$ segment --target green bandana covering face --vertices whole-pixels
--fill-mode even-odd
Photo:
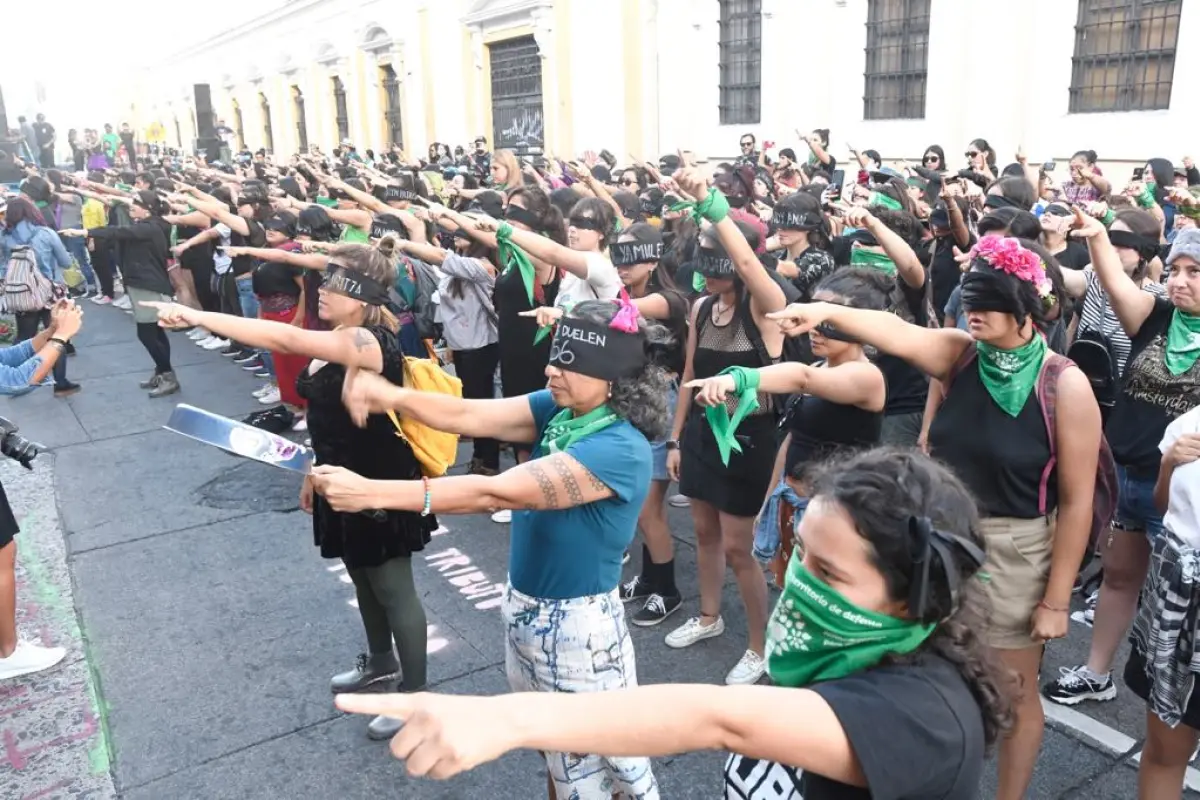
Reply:
[[[705,411],[707,421],[713,433],[723,464],[727,467],[732,452],[742,453],[742,448],[735,435],[738,427],[744,419],[758,408],[757,391],[761,379],[757,370],[734,366],[722,371],[719,375],[730,375],[734,382],[734,394],[738,400],[734,414],[730,416],[724,404],[707,407]]]
[[[766,638],[767,669],[773,681],[780,686],[797,688],[844,677],[873,667],[890,654],[904,655],[915,651],[933,632],[935,624],[922,624],[885,615],[859,608],[814,575],[804,565],[797,551],[790,559],[783,592],[769,620]]]
[[[983,342],[976,342],[979,373],[982,383],[995,403],[1011,417],[1016,418],[1034,389],[1042,365],[1048,351],[1045,339],[1036,333],[1030,342],[1014,350],[1002,350]]]
[[[1173,375],[1178,376],[1188,371],[1200,357],[1200,315],[1189,314],[1175,309],[1168,328],[1165,357],[1165,361],[1168,371]]]
[[[605,404],[580,417],[576,417],[571,409],[562,409],[551,420],[544,431],[539,447],[547,455],[564,452],[575,442],[612,425],[619,421],[619,417]]]
[[[889,275],[896,275],[896,267],[894,261],[884,253],[879,253],[856,246],[851,252],[850,262],[851,266],[868,268],[877,270]]]

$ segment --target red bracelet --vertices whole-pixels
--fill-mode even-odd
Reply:
[[[1057,613],[1064,613],[1069,611],[1069,607],[1062,608],[1051,606],[1044,600],[1040,600],[1037,605],[1042,608]]]

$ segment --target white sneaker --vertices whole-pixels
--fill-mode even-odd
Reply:
[[[258,403],[269,406],[278,405],[281,401],[281,395],[277,386],[270,386],[269,390],[258,397]]]
[[[668,499],[668,503],[671,507],[682,508],[686,508],[690,506],[690,499],[684,495],[680,494],[675,494]]]
[[[700,617],[693,617],[665,637],[665,643],[670,647],[677,649],[686,648],[700,641],[718,636],[724,633],[725,629],[723,618],[718,617],[715,623],[706,626],[701,624]]]
[[[300,417],[294,424],[291,429],[294,432],[303,432],[308,430],[308,426],[306,417]]]
[[[255,390],[251,395],[257,399],[268,393],[271,390],[275,388],[274,384],[269,382],[263,384],[259,389]]]
[[[186,334],[189,339],[195,342],[197,342],[210,337],[211,333],[203,328],[197,327]]]
[[[511,523],[512,513],[510,509],[503,509],[496,512],[491,515],[491,520],[496,523],[505,524]]]
[[[766,668],[764,659],[752,650],[747,650],[737,664],[730,670],[725,679],[726,685],[750,685],[755,683],[765,674]]]
[[[62,648],[48,648],[19,640],[15,650],[8,658],[0,658],[0,681],[45,670],[59,663],[66,656],[66,650]]]
[[[223,349],[230,346],[229,340],[220,338],[213,336],[203,341],[200,345],[203,349],[211,351]]]
[[[115,307],[124,310],[132,310],[132,303],[127,294],[124,294],[114,300],[112,304]]]
[[[112,298],[106,295],[98,294],[96,296],[89,298],[91,302],[100,305],[112,305],[114,302]]]

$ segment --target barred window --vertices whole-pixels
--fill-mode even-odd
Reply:
[[[1182,0],[1080,0],[1077,20],[1069,109],[1073,113],[1167,109],[1170,102]]]
[[[237,139],[238,148],[245,148],[245,138],[243,118],[241,107],[237,100],[233,100],[234,124]]]
[[[864,120],[925,118],[926,91],[931,0],[868,0],[864,105]]]
[[[720,98],[719,102],[720,124],[758,124],[761,117],[761,0],[720,0],[720,19],[719,30]]]
[[[332,80],[335,105],[335,114],[338,139],[339,143],[349,138],[349,118],[346,91],[343,83],[339,76],[333,76]]]
[[[274,145],[270,106],[265,94],[260,93],[259,97],[263,123],[263,132],[265,143],[265,147],[268,152],[274,153]]]
[[[307,152],[308,148],[308,143],[305,110],[305,99],[299,86],[293,85],[291,89],[293,96],[294,107],[296,118],[297,133],[299,148],[301,152]]]

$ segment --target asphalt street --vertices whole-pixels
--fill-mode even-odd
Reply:
[[[334,710],[327,679],[352,664],[365,645],[348,576],[313,548],[309,518],[297,510],[299,478],[184,439],[161,428],[176,401],[238,418],[259,407],[250,393],[259,384],[235,365],[172,334],[173,357],[184,391],[172,398],[151,401],[136,385],[151,369],[126,313],[90,305],[69,373],[84,389],[69,399],[55,399],[47,388],[0,402],[0,414],[18,421],[24,433],[53,449],[32,474],[6,463],[0,473],[22,520],[21,621],[27,635],[71,649],[66,664],[52,672],[0,685],[0,799],[123,797],[132,800],[247,798],[537,798],[546,795],[540,758],[520,752],[445,783],[410,779],[382,744],[366,740],[365,721]],[[443,692],[495,694],[506,690],[497,596],[506,576],[507,528],[481,516],[443,518],[443,530],[416,560],[418,584],[430,619],[430,688]],[[1135,798],[1137,755],[1144,725],[1144,705],[1124,689],[1113,702],[1053,712],[1030,798]],[[671,509],[684,610],[659,628],[633,630],[641,682],[720,682],[745,647],[745,625],[731,578],[725,589],[726,635],[679,652],[665,647],[663,635],[696,609],[695,555],[688,511]],[[695,753],[655,763],[664,798],[721,797],[721,753]],[[1090,631],[1074,623],[1069,639],[1050,646],[1044,676],[1085,660]],[[990,769],[981,797],[991,796],[995,781]]]

